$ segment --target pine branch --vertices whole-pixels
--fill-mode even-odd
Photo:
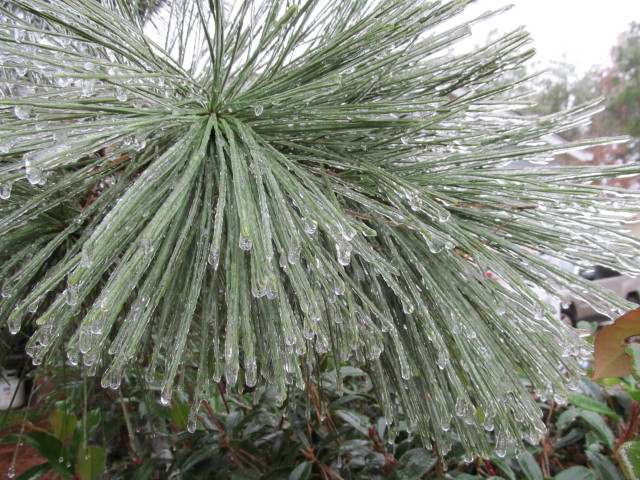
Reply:
[[[161,403],[168,404],[184,366],[194,367],[190,429],[195,428],[198,409],[223,377],[228,388],[274,385],[283,403],[290,387],[305,388],[305,371],[317,372],[316,354],[331,353],[339,370],[341,362],[361,365],[369,372],[385,416],[391,422],[401,414],[443,456],[457,435],[470,457],[504,453],[508,444],[539,440],[544,430],[538,407],[519,379],[526,376],[535,392],[561,401],[575,383],[589,348],[554,315],[560,300],[547,304],[539,292],[556,295],[565,288],[612,316],[632,306],[560,268],[558,260],[585,266],[595,262],[635,274],[640,273],[634,252],[640,242],[623,231],[616,213],[638,214],[638,193],[593,185],[595,180],[640,174],[638,165],[561,167],[548,164],[555,154],[605,141],[549,146],[541,138],[587,122],[595,104],[547,117],[504,115],[521,102],[512,85],[493,87],[502,74],[530,58],[526,34],[517,30],[472,53],[453,55],[448,50],[468,33],[468,25],[455,25],[455,17],[470,1],[430,3],[421,0],[369,2],[175,0],[157,9],[146,25],[126,1],[18,0],[0,4],[0,184],[1,320],[14,334],[26,323],[40,326],[27,346],[35,364],[48,360],[62,346],[70,361],[101,375],[104,388],[117,388],[131,364],[146,363],[149,382],[161,379]],[[483,431],[496,431],[496,445],[489,445]],[[514,168],[515,162],[529,162],[531,168]]]

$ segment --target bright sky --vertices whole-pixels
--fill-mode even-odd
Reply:
[[[593,65],[610,65],[610,48],[615,45],[619,34],[627,30],[632,21],[640,22],[640,0],[479,0],[468,8],[465,14],[473,12],[477,14],[512,4],[512,9],[503,14],[475,25],[472,29],[473,33],[472,41],[475,46],[484,44],[488,34],[495,29],[503,33],[523,25],[533,38],[532,46],[538,51],[533,61],[539,63],[543,69],[553,60],[562,60],[564,54],[569,63],[575,65],[579,73],[584,73]]]

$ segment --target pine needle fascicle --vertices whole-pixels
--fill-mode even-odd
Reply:
[[[590,142],[549,146],[540,138],[586,123],[596,104],[544,118],[504,113],[522,103],[509,86],[494,86],[502,74],[530,58],[526,33],[517,29],[470,53],[452,54],[450,50],[470,29],[454,20],[470,1],[265,1],[175,0],[144,14],[125,0],[16,0],[0,7],[0,235],[1,321],[14,333],[25,323],[39,326],[26,348],[37,365],[62,348],[72,364],[82,363],[108,387],[117,389],[131,364],[145,363],[149,383],[159,382],[162,404],[169,404],[183,365],[196,366],[189,429],[195,429],[197,408],[220,380],[229,388],[273,385],[282,403],[291,388],[303,388],[318,359],[330,354],[336,367],[350,363],[367,369],[388,422],[404,417],[426,444],[445,454],[457,438],[471,457],[505,453],[507,445],[538,441],[544,430],[538,407],[520,377],[527,378],[534,393],[561,401],[576,382],[589,347],[558,320],[559,292],[567,289],[612,317],[632,306],[557,266],[561,261],[584,266],[597,262],[633,274],[640,273],[634,252],[640,243],[620,228],[620,214],[638,214],[637,193],[595,185],[592,181],[640,173],[638,165],[560,167],[548,164],[556,153],[587,147]],[[490,445],[485,431],[495,431],[496,444]],[[541,291],[557,300],[543,302]]]

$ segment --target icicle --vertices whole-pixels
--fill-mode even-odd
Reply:
[[[190,433],[194,433],[197,427],[198,419],[198,413],[201,406],[201,400],[197,398],[193,403],[189,411],[187,423],[187,429]]]
[[[119,388],[122,380],[124,370],[125,362],[117,359],[108,370],[104,374],[101,381],[102,388],[109,388],[115,390]]]
[[[21,329],[22,319],[24,315],[23,313],[18,313],[16,308],[10,316],[8,320],[7,319],[7,324],[10,334],[14,335],[18,333]]]
[[[341,243],[336,243],[337,259],[340,264],[347,267],[350,263],[351,259],[352,248],[351,244],[347,242]]]

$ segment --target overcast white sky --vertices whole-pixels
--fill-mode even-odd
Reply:
[[[579,72],[585,72],[593,65],[610,65],[610,49],[616,43],[618,35],[628,29],[628,25],[633,21],[640,22],[640,0],[479,0],[470,6],[464,14],[479,13],[513,4],[510,11],[476,25],[472,29],[473,33],[472,42],[476,45],[484,44],[487,36],[494,28],[503,33],[523,25],[533,38],[533,46],[538,51],[535,59],[544,69],[552,60],[562,60],[565,54],[568,62],[576,66]]]

